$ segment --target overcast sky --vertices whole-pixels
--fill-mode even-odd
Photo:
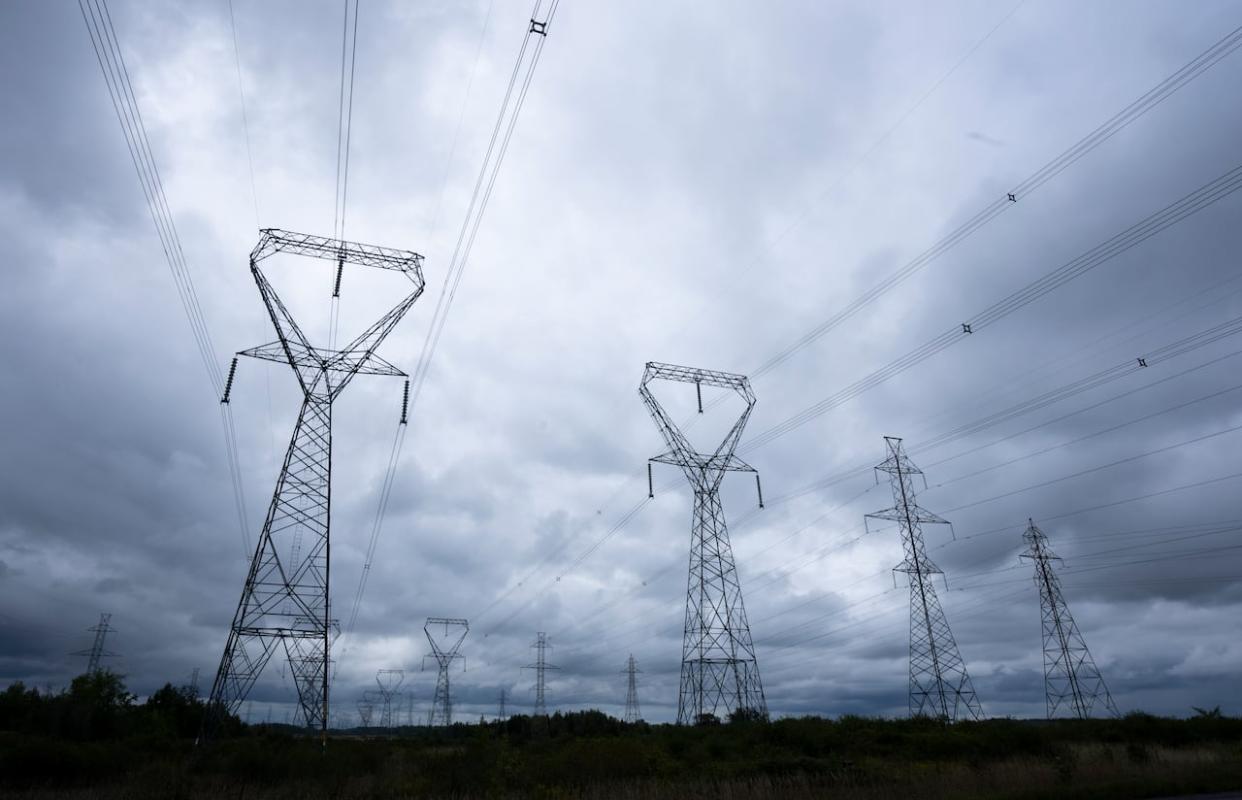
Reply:
[[[422,670],[426,616],[469,617],[464,674],[454,676],[458,716],[492,715],[502,687],[513,713],[529,707],[535,631],[552,641],[549,707],[622,711],[627,655],[638,659],[644,717],[675,718],[692,493],[673,468],[656,465],[656,497],[617,527],[646,496],[645,461],[664,447],[636,392],[646,360],[750,373],[995,201],[1242,23],[1242,2],[1042,2],[690,4],[564,1],[557,15],[432,369],[412,417],[357,625],[338,642],[334,701],[345,724],[379,668],[403,668],[417,714],[427,714],[436,675]],[[1233,335],[933,447],[933,439],[1242,315],[1242,194],[1227,196],[967,338],[744,455],[762,473],[768,508],[757,514],[749,477],[730,476],[723,494],[767,700],[774,714],[906,713],[908,603],[897,531],[881,526],[863,536],[863,516],[892,502],[868,470],[782,500],[821,479],[883,461],[883,435],[902,436],[928,481],[919,503],[954,523],[925,531],[930,557],[947,572],[941,600],[987,715],[1043,715],[1039,596],[1020,554],[1027,517],[1035,517],[1063,559],[1064,594],[1120,709],[1181,715],[1200,705],[1240,714],[1242,529],[1240,337]],[[112,664],[140,695],[201,668],[205,688],[215,671],[246,570],[214,392],[200,362],[76,3],[27,1],[1,8],[0,233],[7,246],[0,304],[0,681],[61,687],[80,671],[98,613],[113,613]],[[234,2],[255,179],[252,190],[227,2],[112,2],[113,17],[222,368],[234,352],[274,338],[245,261],[261,226],[332,235],[341,31],[340,2]],[[827,398],[1242,163],[1242,53],[1232,54],[859,313],[752,381],[758,400],[744,442]],[[380,353],[412,372],[530,10],[525,2],[425,3],[360,2],[347,238],[423,252],[428,289]],[[344,619],[357,585],[400,408],[400,381],[360,376],[335,407],[333,614]],[[243,359],[232,394],[251,537],[258,533],[298,405],[296,384],[287,367]],[[326,330],[332,265],[277,276],[316,337]],[[284,719],[294,699],[291,680],[275,659],[253,694],[253,718]],[[378,305],[346,278],[341,331],[361,330]],[[719,418],[692,431],[708,450]]]

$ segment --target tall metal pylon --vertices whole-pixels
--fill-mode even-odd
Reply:
[[[88,664],[86,674],[93,674],[99,672],[101,668],[100,663],[102,658],[115,657],[117,654],[105,649],[105,642],[108,634],[116,630],[110,626],[111,613],[101,613],[99,621],[97,625],[87,629],[95,634],[93,642],[90,648],[71,653],[71,655],[88,657]]]
[[[642,719],[637,693],[636,680],[636,674],[642,672],[637,667],[634,657],[631,653],[628,658],[627,665],[623,672],[627,677],[627,694],[623,721],[629,723],[636,723]]]
[[[399,705],[400,699],[399,689],[404,679],[404,671],[396,669],[379,669],[376,675],[376,680],[381,701],[380,727],[388,729],[393,727],[393,714],[394,700]]]
[[[450,680],[450,670],[455,659],[462,658],[464,667],[464,657],[458,652],[469,630],[468,620],[459,618],[442,618],[430,617],[425,621],[424,630],[433,651],[431,657],[436,661],[438,668],[437,682],[428,724],[433,727],[440,726],[451,726],[453,722],[453,707]],[[443,626],[443,631],[438,639],[432,632],[432,626]],[[427,657],[424,656],[424,667]]]
[[[547,663],[546,656],[547,650],[551,647],[546,632],[537,632],[537,639],[531,646],[536,652],[536,663],[526,666],[522,669],[534,669],[536,674],[536,681],[534,686],[535,698],[533,717],[547,717],[546,694],[546,670],[559,670],[561,667]]]
[[[499,695],[497,721],[503,721],[507,718],[506,709],[507,693],[506,689],[502,687],[500,690]]]
[[[375,704],[375,692],[367,689],[364,693],[363,699],[357,702],[357,708],[359,715],[361,727],[371,727]]]
[[[763,504],[758,472],[734,454],[756,400],[746,376],[695,368],[647,362],[639,392],[669,449],[648,462],[649,496],[653,496],[651,461],[680,466],[695,491],[677,724],[697,723],[739,712],[767,718],[766,703],[719,492],[724,475],[730,471],[755,473],[760,508]],[[703,413],[702,386],[734,391],[745,403],[745,409],[713,453],[698,453],[652,393],[650,383],[659,380],[695,384],[699,413]]]
[[[1059,581],[1051,562],[1062,560],[1050,549],[1046,535],[1029,519],[1029,526],[1022,537],[1028,548],[1019,558],[1030,560],[1034,567],[1034,579],[1040,593],[1047,718],[1052,719],[1063,706],[1068,705],[1075,716],[1081,719],[1090,718],[1094,710],[1102,706],[1107,714],[1117,718],[1120,714],[1095,663],[1063,597]]]
[[[982,718],[982,709],[936,593],[931,576],[944,573],[927,556],[921,525],[925,523],[949,524],[947,520],[918,506],[912,476],[924,474],[905,455],[901,438],[885,436],[888,458],[874,469],[890,476],[894,507],[864,516],[897,522],[900,529],[905,559],[893,571],[907,573],[910,593],[909,713],[914,717],[932,717],[947,721],[957,721],[964,718],[978,719]]]
[[[250,270],[277,334],[277,340],[237,354],[290,365],[303,393],[302,405],[233,619],[204,718],[203,737],[210,737],[223,719],[239,709],[279,643],[283,645],[295,681],[302,724],[326,737],[329,720],[329,665],[333,623],[329,603],[332,422],[332,403],[357,374],[405,377],[405,373],[374,352],[423,292],[422,257],[418,253],[266,228],[249,257]],[[334,263],[339,274],[346,264],[395,271],[411,282],[413,288],[382,317],[341,349],[312,346],[262,271],[259,263],[278,253],[322,259]],[[235,357],[221,402],[228,403],[237,362]]]

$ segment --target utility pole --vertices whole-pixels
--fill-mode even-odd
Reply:
[[[871,518],[895,521],[900,529],[905,559],[893,571],[907,573],[910,593],[910,619],[909,710],[912,717],[931,717],[947,721],[957,721],[964,718],[981,719],[982,710],[931,580],[932,575],[944,573],[927,556],[921,524],[950,524],[946,520],[918,506],[912,476],[923,474],[905,454],[900,438],[885,436],[888,458],[874,469],[889,474],[894,503],[892,508],[866,515],[864,520]]]
[[[527,665],[522,669],[534,669],[536,673],[534,710],[532,717],[547,717],[546,696],[546,670],[559,670],[561,667],[550,664],[546,661],[546,651],[551,647],[545,632],[537,632],[537,639],[531,646],[536,652],[536,662],[532,665]]]
[[[438,665],[437,683],[428,723],[431,727],[442,726],[447,727],[453,725],[453,709],[450,680],[450,672],[454,659],[462,658],[464,672],[464,657],[458,652],[469,630],[468,620],[460,618],[442,618],[430,617],[425,621],[424,630],[433,651],[431,655]],[[443,630],[438,638],[432,631],[433,626],[442,626]],[[424,667],[428,656],[424,656]]]
[[[762,509],[762,495],[757,471],[734,454],[756,399],[746,376],[681,366],[647,362],[639,392],[668,447],[668,451],[648,461],[649,496],[653,496],[651,461],[679,466],[695,491],[677,723],[684,724],[707,722],[737,712],[767,718],[767,708],[719,492],[721,482],[728,471],[754,473]],[[699,412],[703,413],[702,390],[704,386],[732,391],[744,401],[746,407],[718,447],[711,453],[698,453],[651,392],[652,381],[670,381],[695,385]]]
[[[636,666],[635,658],[630,654],[623,673],[627,675],[627,694],[623,721],[627,723],[638,723],[642,718],[637,695],[636,682],[636,674],[642,672]]]
[[[1029,519],[1029,526],[1022,537],[1028,548],[1019,558],[1029,560],[1034,567],[1035,583],[1040,593],[1047,718],[1052,719],[1061,707],[1068,704],[1075,717],[1086,720],[1098,706],[1102,706],[1107,714],[1118,718],[1120,714],[1064,599],[1052,562],[1062,560],[1050,549],[1046,535]]]
[[[276,340],[237,354],[290,365],[303,393],[302,405],[241,595],[213,685],[200,739],[210,738],[226,716],[236,713],[279,644],[283,646],[295,681],[302,723],[326,740],[329,719],[330,649],[334,626],[329,603],[331,493],[332,409],[334,401],[357,374],[406,377],[403,372],[374,352],[423,292],[422,257],[416,253],[266,228],[249,258],[250,269],[277,334]],[[279,253],[327,260],[339,269],[345,264],[395,271],[410,282],[409,292],[377,321],[341,349],[312,346],[260,268],[260,262]],[[235,369],[231,368],[222,403],[228,403]]]
[[[404,679],[404,671],[394,669],[382,669],[377,671],[376,680],[379,687],[379,695],[382,703],[381,708],[380,727],[390,730],[393,726],[393,710],[394,698],[399,704],[399,695],[398,690]]]
[[[506,709],[506,705],[507,693],[505,688],[501,688],[499,695],[499,705],[497,719],[498,722],[503,721],[507,718]]]
[[[101,613],[99,621],[97,625],[86,630],[95,634],[94,640],[90,648],[72,653],[71,655],[88,657],[88,664],[86,674],[93,675],[101,670],[100,662],[102,658],[115,657],[117,654],[105,649],[105,642],[108,634],[116,630],[110,626],[111,613]]]

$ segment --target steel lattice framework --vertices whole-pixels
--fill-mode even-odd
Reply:
[[[677,722],[684,725],[739,712],[767,718],[766,703],[719,492],[722,480],[729,471],[758,473],[734,454],[756,400],[746,376],[703,369],[648,362],[642,380],[639,393],[669,449],[649,462],[657,462],[679,466],[695,491]],[[701,413],[703,385],[733,391],[744,400],[745,408],[716,450],[709,454],[698,453],[651,392],[653,380],[695,384]]]
[[[531,646],[536,652],[536,663],[522,668],[525,669],[534,669],[536,673],[536,682],[533,688],[535,692],[535,701],[532,717],[547,717],[546,694],[546,670],[559,670],[560,666],[552,665],[546,661],[547,650],[551,647],[546,632],[537,632],[537,639]]]
[[[356,706],[358,711],[360,722],[360,726],[365,728],[371,726],[374,707],[374,703],[365,695],[370,695],[369,691],[364,694],[364,699],[357,702]]]
[[[1022,537],[1028,548],[1019,558],[1031,560],[1034,567],[1034,579],[1040,594],[1047,717],[1051,720],[1063,707],[1068,706],[1076,717],[1087,720],[1101,706],[1107,714],[1117,718],[1120,714],[1095,663],[1063,597],[1059,581],[1051,562],[1062,560],[1050,549],[1046,535],[1029,519],[1029,526]]]
[[[892,508],[865,515],[869,518],[895,521],[900,529],[905,559],[893,570],[908,575],[910,601],[909,713],[915,717],[932,717],[947,721],[957,721],[964,718],[981,719],[982,709],[930,577],[944,572],[927,557],[921,524],[950,524],[946,520],[918,506],[912,476],[924,474],[910,460],[904,451],[900,437],[885,437],[889,457],[874,469],[889,474],[894,503]]]
[[[88,660],[87,674],[93,674],[101,671],[101,659],[107,657],[115,657],[116,654],[105,649],[105,642],[108,634],[116,630],[110,626],[111,613],[101,613],[99,621],[97,625],[87,629],[95,634],[92,646],[88,649],[77,651],[71,654],[77,656],[86,656]]]
[[[464,669],[464,657],[458,652],[469,630],[468,620],[459,618],[442,618],[430,617],[425,621],[424,630],[433,652],[431,656],[437,664],[438,670],[437,684],[428,722],[429,726],[451,726],[453,722],[453,708],[450,679],[450,670],[455,659],[462,659]],[[443,626],[443,632],[437,641],[431,630],[431,626]]]
[[[250,269],[277,335],[276,340],[238,354],[290,365],[302,390],[303,401],[256,549],[244,584],[204,718],[204,735],[209,737],[224,716],[236,713],[278,645],[282,643],[295,680],[302,723],[326,736],[329,718],[329,687],[330,641],[334,627],[329,604],[332,423],[332,403],[357,374],[405,377],[401,371],[374,352],[423,292],[422,257],[416,253],[266,228],[250,256]],[[318,348],[310,343],[259,266],[263,260],[278,253],[306,256],[335,262],[338,274],[347,264],[396,271],[409,280],[413,288],[381,318],[341,349]],[[222,402],[227,402],[233,375],[232,369]]]
[[[637,668],[634,657],[631,653],[628,658],[626,667],[622,672],[627,675],[627,692],[623,722],[634,723],[641,721],[642,717],[637,694],[636,674],[643,672]]]
[[[394,705],[398,706],[399,713],[400,694],[399,689],[404,679],[404,671],[397,669],[379,669],[376,675],[376,680],[381,701],[381,708],[380,727],[387,729],[393,728],[393,713]]]

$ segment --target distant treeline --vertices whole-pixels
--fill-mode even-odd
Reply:
[[[139,704],[118,675],[103,672],[79,677],[63,692],[39,692],[16,683],[0,693],[0,795],[40,797],[89,788],[91,798],[244,796],[248,798],[365,797],[712,797],[721,795],[782,798],[841,797],[1141,797],[1242,788],[1242,720],[1204,709],[1189,719],[1161,718],[1139,713],[1106,720],[992,720],[947,725],[929,719],[789,718],[768,722],[746,717],[700,726],[629,724],[595,710],[445,728],[357,729],[333,734],[326,747],[288,725],[244,725],[233,717],[220,741],[194,747],[204,707],[191,689],[168,684]]]
[[[67,689],[57,692],[25,687],[20,681],[0,692],[0,730],[72,741],[98,741],[136,736],[175,739],[193,738],[197,733],[202,719],[204,705],[191,687],[166,684],[140,704],[128,690],[121,675],[105,670],[75,677]],[[239,731],[240,725],[235,719],[230,721],[230,732]]]

